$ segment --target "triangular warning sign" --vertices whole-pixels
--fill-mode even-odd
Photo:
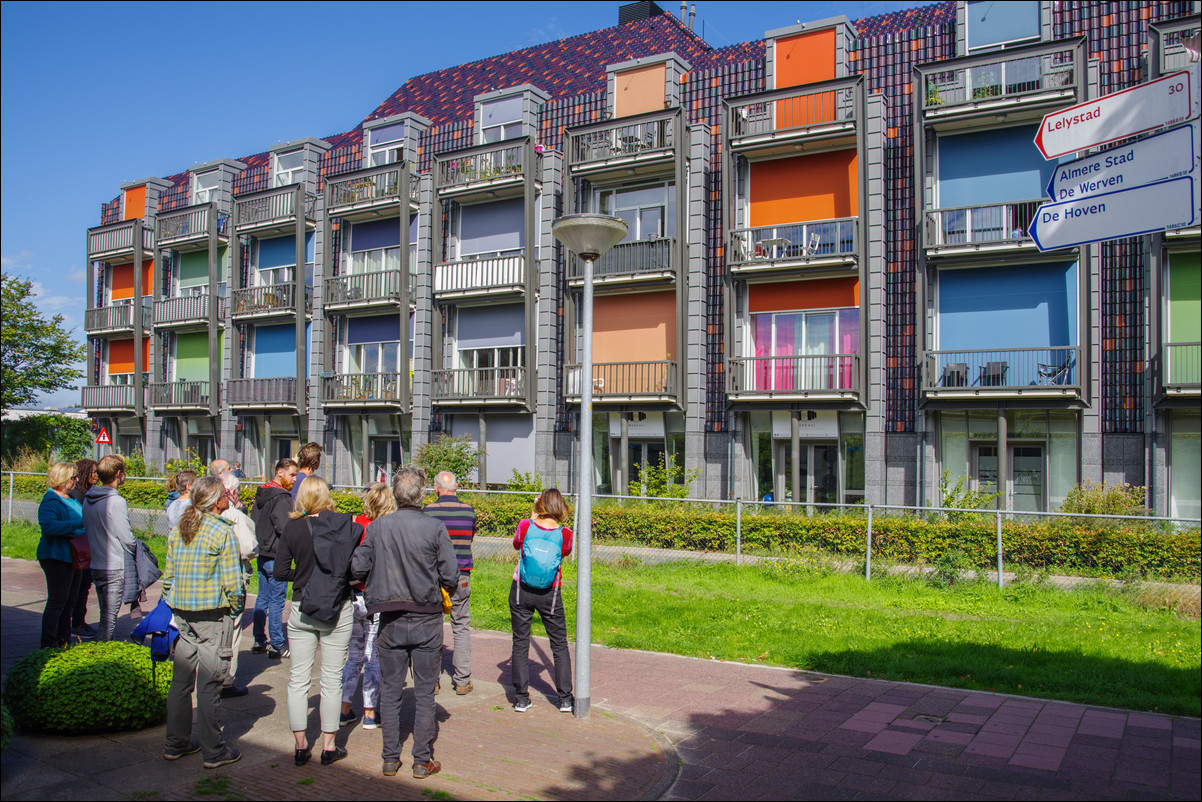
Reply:
[[[94,443],[101,444],[111,444],[111,439],[107,431],[107,428],[102,427]]]

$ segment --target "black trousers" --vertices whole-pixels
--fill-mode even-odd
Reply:
[[[81,579],[81,571],[75,569],[70,562],[52,559],[42,559],[38,561],[45,575],[47,588],[47,600],[42,619],[41,648],[60,646],[69,640],[70,634],[72,613],[75,606]]]
[[[529,701],[529,648],[531,627],[534,611],[538,612],[549,638],[554,662],[554,673],[556,689],[561,704],[573,702],[573,681],[570,655],[567,642],[566,622],[560,588],[553,588],[542,590],[533,589],[514,580],[509,597],[513,638],[511,665],[512,682],[518,701]]]
[[[92,583],[92,577],[90,568],[85,568],[80,572],[81,576],[79,588],[72,615],[71,626],[74,628],[83,626],[86,622],[87,601]]]

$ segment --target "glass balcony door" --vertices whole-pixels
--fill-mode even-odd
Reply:
[[[1012,444],[1007,447],[1008,469],[1004,491],[1008,501],[1007,508],[1019,512],[1037,512],[1045,509],[1045,472],[1044,445]],[[974,447],[973,470],[973,488],[983,492],[998,492],[999,486],[998,446],[994,445],[979,445]],[[989,507],[996,509],[996,504]]]

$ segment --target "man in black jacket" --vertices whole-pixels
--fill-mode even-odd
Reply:
[[[291,458],[283,458],[275,465],[274,479],[258,488],[251,514],[255,524],[259,549],[257,560],[259,584],[252,624],[254,643],[251,653],[258,654],[266,652],[269,659],[280,659],[288,656],[283,619],[287,583],[275,580],[273,573],[278,538],[290,520],[288,514],[293,510],[293,501],[290,492],[297,473],[297,465]]]
[[[426,476],[420,468],[406,467],[398,472],[392,486],[399,510],[373,522],[352,558],[352,574],[365,584],[364,596],[369,614],[380,613],[377,644],[381,674],[380,709],[383,733],[383,774],[394,776],[400,768],[400,706],[408,668],[412,664],[416,710],[412,743],[413,776],[420,779],[438,772],[442,766],[432,758],[436,730],[434,689],[439,675],[443,638],[442,589],[452,593],[458,584],[458,569],[454,550],[445,525],[420,511]]]

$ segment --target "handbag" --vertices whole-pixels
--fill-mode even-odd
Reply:
[[[76,570],[82,570],[90,567],[90,548],[87,534],[83,534],[70,539],[69,544],[72,557],[72,567]]]

